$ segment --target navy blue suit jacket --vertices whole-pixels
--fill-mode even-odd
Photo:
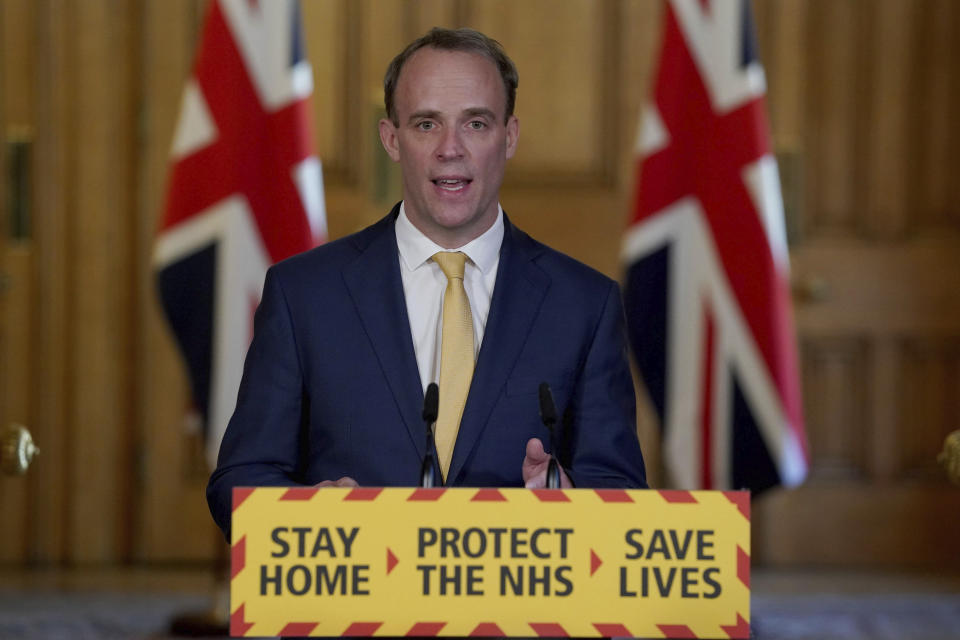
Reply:
[[[425,428],[421,418],[423,393],[406,312],[394,227],[398,206],[386,218],[358,233],[280,262],[268,271],[234,413],[223,440],[217,465],[206,492],[214,519],[229,538],[232,487],[307,485],[348,475],[364,486],[417,486],[425,444]],[[505,231],[491,306],[446,484],[457,486],[522,486],[521,467],[528,438],[538,437],[549,447],[550,436],[539,420],[538,388],[541,382],[550,383],[565,430],[559,459],[577,487],[645,487],[645,470],[635,429],[634,389],[628,365],[619,288],[611,279],[531,239],[504,216]]]

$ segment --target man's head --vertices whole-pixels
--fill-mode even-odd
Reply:
[[[392,62],[384,84],[389,117],[380,121],[379,130],[382,144],[392,159],[401,165],[405,209],[408,219],[423,233],[444,248],[458,248],[487,231],[497,218],[499,192],[507,160],[515,153],[520,124],[512,113],[513,99],[508,95],[516,86],[516,70],[497,44],[480,33],[467,30],[452,31],[435,29],[411,45]],[[512,71],[513,83],[505,81],[500,60]],[[433,39],[451,46],[434,46]],[[454,46],[450,43],[468,43]]]
[[[513,116],[518,82],[518,72],[512,60],[507,56],[499,42],[473,29],[463,28],[454,30],[435,27],[426,34],[411,43],[391,61],[384,78],[384,102],[387,114],[394,124],[398,124],[394,97],[399,76],[406,61],[417,51],[425,47],[430,47],[444,51],[458,51],[478,54],[487,57],[496,65],[503,83],[506,96],[506,117]]]

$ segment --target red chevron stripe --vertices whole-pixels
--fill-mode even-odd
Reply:
[[[343,499],[345,501],[371,501],[376,499],[381,493],[383,489],[381,488],[365,488],[360,487],[352,489]]]
[[[738,545],[737,548],[737,576],[749,590],[750,587],[750,555]]]
[[[508,500],[498,489],[479,489],[475,495],[471,499],[471,501],[482,502],[488,501],[497,502],[503,502]]]
[[[410,630],[406,634],[406,636],[432,637],[438,635],[446,624],[446,622],[418,622],[412,626]]]
[[[505,637],[506,635],[499,627],[496,623],[481,623],[470,633],[470,637]]]
[[[314,496],[319,490],[318,488],[310,487],[291,487],[278,499],[281,501],[307,501],[313,498]]]
[[[241,604],[230,616],[230,637],[236,637],[245,636],[248,631],[255,625],[251,622],[249,623],[244,620],[245,614],[245,604]]]
[[[688,626],[684,625],[676,625],[658,624],[657,626],[666,638],[673,638],[694,639],[698,638]]]
[[[601,636],[609,638],[618,637],[633,637],[634,635],[623,624],[609,623],[593,623],[593,625],[597,630]]]
[[[348,626],[347,628],[341,635],[345,637],[365,637],[372,636],[383,623],[381,622],[355,622]]]
[[[634,501],[630,496],[626,490],[620,489],[595,489],[594,491],[603,502],[608,503],[633,503]]]
[[[243,536],[231,546],[231,581],[245,566],[245,558],[246,536]]]
[[[571,502],[565,491],[561,489],[530,489],[541,502]]]
[[[736,625],[721,625],[721,627],[730,638],[743,639],[750,638],[750,627],[749,622],[744,619],[738,612]]]
[[[236,511],[241,504],[252,494],[255,489],[250,487],[236,487],[233,489],[232,500],[232,511]]]
[[[723,491],[724,495],[731,503],[735,504],[742,515],[749,521],[751,518],[751,494],[747,491]]]
[[[562,626],[556,623],[529,623],[529,625],[539,637],[569,637],[569,635]],[[560,490],[551,490],[555,492]]]
[[[676,490],[658,490],[658,493],[669,503],[698,503],[697,500],[690,491]]]
[[[299,636],[307,636],[320,624],[316,622],[301,622],[297,623],[291,622],[284,626],[278,634],[280,637]]]
[[[444,488],[418,488],[408,497],[408,501],[438,501],[446,491]]]

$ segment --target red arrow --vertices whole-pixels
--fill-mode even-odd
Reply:
[[[387,574],[389,575],[398,563],[398,559],[388,547],[387,549]]]
[[[602,565],[602,561],[592,548],[590,551],[590,562],[591,566],[590,575],[593,576],[597,569]]]

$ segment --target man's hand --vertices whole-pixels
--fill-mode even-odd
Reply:
[[[532,438],[527,442],[525,456],[522,465],[522,476],[526,488],[546,488],[546,478],[550,457],[545,451],[542,442],[537,438]],[[562,467],[559,467],[560,475],[560,487],[566,489],[574,487]]]
[[[337,480],[326,480],[314,485],[314,488],[333,487],[359,487],[358,483],[350,477],[344,476]]]

